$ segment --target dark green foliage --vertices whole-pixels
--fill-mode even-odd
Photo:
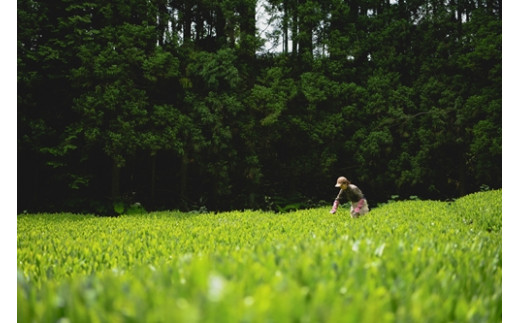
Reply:
[[[496,1],[378,1],[228,0],[219,2],[202,0],[168,1],[46,1],[18,0],[18,152],[19,210],[42,211],[70,210],[114,214],[113,206],[131,195],[131,203],[140,202],[147,209],[212,209],[270,208],[265,197],[278,197],[277,207],[308,207],[321,200],[331,200],[337,193],[333,186],[336,177],[343,174],[361,187],[371,203],[385,202],[393,195],[446,199],[477,191],[482,185],[495,189],[502,186],[501,156],[501,3]],[[273,29],[255,26],[261,6],[265,11]],[[280,45],[280,51],[269,51],[266,41]]]

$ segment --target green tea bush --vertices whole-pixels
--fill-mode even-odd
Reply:
[[[280,214],[256,211],[197,214],[163,212],[107,218],[69,214],[18,215],[17,253],[18,281],[18,322],[500,322],[502,313],[501,190],[473,194],[450,203],[434,201],[399,201],[373,209],[366,217],[351,219],[347,208],[342,208],[332,216],[325,207]]]

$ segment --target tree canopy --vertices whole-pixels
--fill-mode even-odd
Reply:
[[[311,205],[335,197],[334,180],[342,174],[361,187],[371,202],[383,202],[393,195],[440,199],[454,198],[484,188],[498,188],[502,186],[501,0],[227,0],[139,1],[18,0],[18,209],[34,211],[66,210],[107,214],[115,203],[140,203],[148,209],[193,209],[201,207],[217,210],[270,207],[273,203]],[[259,12],[263,13],[269,26],[259,26]]]

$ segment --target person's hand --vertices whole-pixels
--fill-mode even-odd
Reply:
[[[339,205],[339,200],[335,200],[333,204],[331,211],[330,209],[330,214],[335,214]]]

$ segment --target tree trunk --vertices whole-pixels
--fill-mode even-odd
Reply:
[[[305,19],[299,19],[298,24],[299,39],[298,50],[300,56],[305,55],[307,53],[312,56],[313,50],[313,23],[310,18]],[[297,2],[301,5],[305,5],[304,1],[300,0]],[[302,15],[306,15],[303,12]]]
[[[185,43],[190,41],[192,36],[191,35],[192,14],[192,7],[187,4],[185,4],[183,10],[182,16],[183,32],[183,42]]]
[[[157,156],[154,152],[151,156],[151,186],[150,190],[151,198],[151,206],[155,208],[156,187],[156,164]]]
[[[237,11],[239,15],[239,21],[240,35],[238,56],[241,63],[247,76],[246,84],[251,88],[256,80],[255,75],[256,71],[254,67],[256,56],[256,43],[255,39],[256,35],[256,20],[255,16],[256,10],[254,1],[243,1],[237,8]]]
[[[226,47],[227,41],[226,28],[225,30],[226,24],[226,19],[223,13],[221,6],[217,3],[216,5],[215,12],[215,18],[216,20],[215,25],[216,37],[217,49],[221,48]]]
[[[256,9],[253,2],[249,1],[243,1],[242,5],[239,5],[237,9],[239,16],[239,22],[240,34],[244,36],[241,40],[241,49],[243,46],[243,54],[251,58],[255,56],[255,50],[254,45],[248,37],[255,37],[256,29],[256,19],[255,17]]]
[[[121,168],[117,163],[116,161],[113,161],[112,171],[111,190],[111,197],[113,202],[115,202],[119,201],[121,197],[120,190],[120,178]]]
[[[181,204],[184,209],[184,210],[188,210],[187,197],[186,199],[187,181],[187,176],[188,164],[189,160],[187,155],[186,153],[182,156],[182,160],[180,174],[180,196]]]
[[[298,13],[297,6],[298,8],[297,1],[295,0],[293,2],[292,14],[293,14],[292,20],[292,24],[291,29],[293,43],[292,41],[292,53],[295,57],[296,56],[298,52]]]
[[[289,17],[289,12],[287,0],[283,1],[283,16],[282,21],[283,35],[283,53],[286,54],[288,53],[289,43],[289,35],[288,31],[289,25],[288,27]]]
[[[164,45],[164,43],[165,33],[169,19],[166,4],[164,1],[162,1],[158,3],[158,18],[157,29],[158,35],[157,33],[159,47]]]

